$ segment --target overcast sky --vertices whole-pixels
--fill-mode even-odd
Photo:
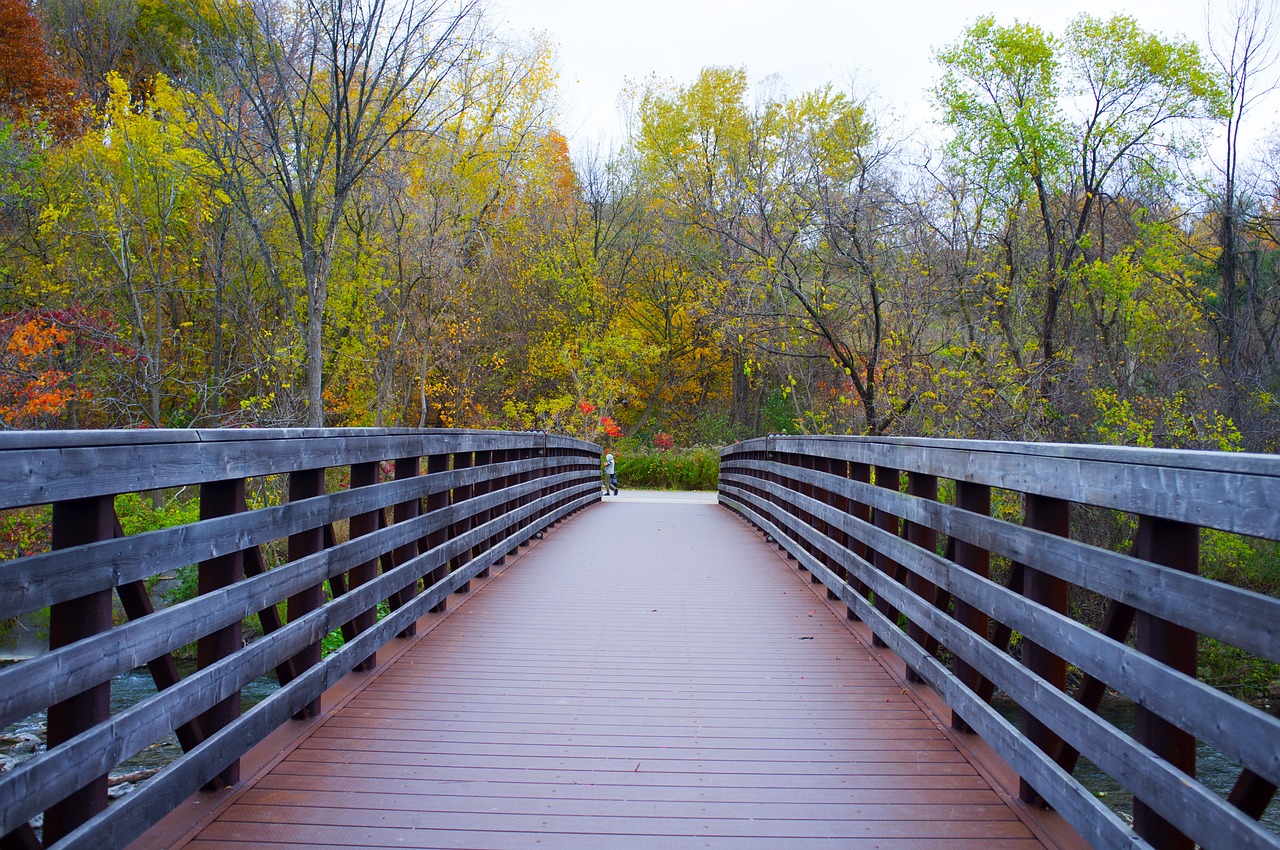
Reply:
[[[1144,29],[1204,41],[1205,0],[982,0],[646,0],[493,0],[489,11],[505,32],[516,35],[545,31],[556,46],[561,80],[561,128],[576,150],[622,135],[618,98],[626,80],[643,81],[653,74],[681,85],[691,83],[701,68],[711,65],[744,67],[753,83],[776,73],[793,95],[829,81],[846,89],[854,78],[858,93],[872,92],[881,105],[892,107],[908,126],[918,126],[930,120],[924,93],[936,74],[931,52],[957,40],[965,27],[982,14],[993,14],[1000,23],[1034,22],[1055,33],[1082,11],[1103,18],[1119,12],[1134,16]],[[1275,125],[1276,109],[1270,107],[1253,118],[1257,126]]]

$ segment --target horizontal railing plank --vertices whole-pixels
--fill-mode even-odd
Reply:
[[[812,455],[900,469],[1140,514],[1274,540],[1280,539],[1280,456],[1258,454],[1166,451],[1113,447],[907,439],[770,437],[758,444],[746,443],[735,449]]]
[[[1274,661],[1280,661],[1280,599],[1146,562],[1138,559],[937,502],[913,498],[899,492],[803,468],[786,466],[776,473],[792,481],[816,486],[922,525],[1134,607],[1224,641]],[[769,465],[756,461],[738,461],[738,468],[758,474],[766,471]],[[725,480],[735,481],[733,472],[726,472]]]

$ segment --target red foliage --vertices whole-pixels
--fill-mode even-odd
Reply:
[[[578,408],[584,415],[588,415],[595,411],[596,407],[594,404],[586,401],[580,401],[577,406]]]
[[[658,432],[653,437],[653,445],[658,449],[662,451],[669,451],[675,446],[675,440],[673,436],[665,432]]]
[[[607,436],[616,438],[623,436],[622,430],[611,417],[603,417],[600,421],[600,425]]]

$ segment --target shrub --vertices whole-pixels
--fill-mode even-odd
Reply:
[[[626,454],[616,454],[617,469],[620,485],[625,488],[638,488],[680,490],[715,490],[718,483],[718,469],[719,457],[716,449],[700,446],[686,449],[654,450],[637,448]]]

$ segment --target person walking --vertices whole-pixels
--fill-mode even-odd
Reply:
[[[618,495],[618,482],[616,472],[615,460],[612,453],[607,453],[605,457],[605,463],[604,470],[607,477],[607,481],[605,489],[607,494],[611,488],[613,495]]]

